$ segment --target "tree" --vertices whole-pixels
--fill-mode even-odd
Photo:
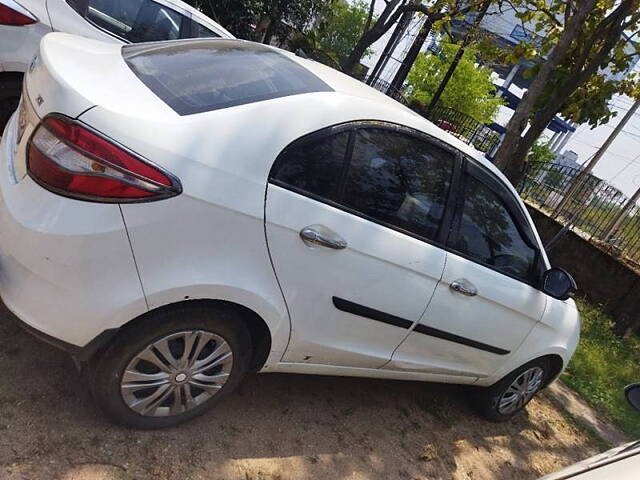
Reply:
[[[491,77],[491,70],[485,67],[476,66],[476,49],[471,45],[466,51],[440,99],[439,105],[451,108],[467,115],[482,123],[491,123],[494,119],[503,100],[495,95],[495,90]],[[423,104],[428,104],[439,86],[452,61],[460,47],[452,44],[445,44],[440,55],[421,53],[408,76],[408,97]]]
[[[237,37],[245,39],[254,39],[254,28],[259,20],[264,2],[263,0],[184,0],[189,4],[198,9],[219,23]]]
[[[305,30],[326,9],[330,9],[334,1],[318,0],[185,0],[190,4],[218,22],[237,37],[269,43],[275,37],[286,38],[290,28],[297,30]]]
[[[366,2],[361,0],[354,3],[336,2],[321,22],[319,28],[316,29],[318,38],[317,42],[320,49],[325,52],[334,55],[338,60],[340,64],[350,55],[359,39],[367,23],[370,22],[370,9]],[[363,57],[371,55],[372,51],[369,49],[364,52]]]
[[[486,0],[435,0],[426,5],[420,0],[385,0],[385,7],[375,20],[371,17],[367,22],[363,32],[351,53],[342,63],[342,69],[345,73],[351,74],[361,60],[366,51],[378,40],[397,23],[402,14],[406,12],[417,12],[426,15],[430,25],[447,24],[453,19],[462,16],[471,11],[479,10]],[[373,12],[373,7],[375,0],[372,0],[370,12]],[[504,0],[492,0],[499,4]]]
[[[594,126],[612,116],[607,104],[615,92],[638,93],[634,79],[618,80],[607,78],[607,72],[625,72],[633,56],[639,53],[636,46],[631,53],[624,50],[630,47],[624,32],[637,32],[640,20],[640,0],[583,0],[579,2],[567,0],[511,0],[510,4],[516,8],[520,19],[534,25],[540,36],[540,41],[520,45],[514,52],[514,62],[522,58],[537,58],[541,60],[531,73],[533,80],[508,125],[504,141],[496,155],[496,163],[513,183],[517,184],[524,174],[524,164],[529,150],[556,114],[563,113],[566,118]]]

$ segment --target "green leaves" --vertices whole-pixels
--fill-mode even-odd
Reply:
[[[483,123],[491,123],[497,113],[500,106],[504,103],[502,99],[496,96],[494,86],[491,79],[491,71],[487,68],[476,65],[477,49],[473,46],[468,47],[441,98],[440,103],[445,106],[466,114]],[[409,96],[413,99],[425,104],[429,103],[441,82],[459,47],[455,45],[445,44],[440,56],[427,53],[421,53],[408,76]]]
[[[317,37],[317,48],[325,53],[334,57],[341,63],[350,54],[364,30],[367,19],[369,6],[367,2],[361,0],[353,3],[336,2],[334,6],[326,14],[322,20],[319,27],[313,31]],[[370,56],[372,52],[370,49],[365,52],[364,57]]]

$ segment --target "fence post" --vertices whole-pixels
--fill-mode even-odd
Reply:
[[[606,233],[604,237],[606,241],[610,240],[617,232],[623,222],[627,217],[632,208],[636,205],[637,202],[640,197],[640,188],[634,194],[628,201],[623,208],[612,222]]]

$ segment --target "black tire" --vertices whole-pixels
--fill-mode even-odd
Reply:
[[[540,358],[532,361],[524,365],[507,375],[501,380],[492,386],[476,390],[474,401],[474,406],[483,417],[492,422],[504,422],[509,420],[523,411],[531,400],[546,384],[550,371],[550,365],[548,360],[544,358]],[[526,401],[514,410],[509,412],[501,411],[500,406],[500,401],[507,390],[523,373],[539,367],[542,371],[542,377],[540,381],[540,385]]]
[[[22,79],[17,75],[6,78],[0,80],[0,136],[2,136],[6,125],[11,116],[18,107],[22,89]]]
[[[236,388],[249,368],[251,353],[251,338],[238,313],[233,309],[222,306],[204,308],[186,305],[179,307],[150,313],[145,318],[135,322],[131,327],[125,327],[102,353],[90,365],[88,373],[89,386],[94,398],[105,413],[115,422],[125,426],[144,429],[156,429],[174,426],[203,414]],[[232,365],[226,381],[216,393],[196,406],[183,412],[168,416],[151,416],[138,413],[128,406],[121,390],[121,383],[125,369],[131,367],[130,362],[150,345],[171,335],[190,330],[201,331],[216,335],[226,341],[232,353]],[[186,398],[187,389],[198,388],[185,385],[179,387],[181,400]],[[205,348],[216,349],[218,344],[212,341],[204,347],[199,357],[207,354]],[[173,403],[175,393],[171,393],[164,402]],[[170,378],[174,384],[178,377],[174,375]],[[183,409],[189,407],[184,402]]]

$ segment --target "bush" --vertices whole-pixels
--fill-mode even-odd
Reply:
[[[615,335],[612,320],[599,308],[581,299],[577,301],[582,317],[582,331],[579,346],[564,376],[563,380],[574,389],[587,401],[597,409],[612,419],[627,433],[635,437],[640,437],[640,413],[632,409],[627,403],[623,393],[624,386],[640,381],[640,341],[638,337],[621,338]]]

